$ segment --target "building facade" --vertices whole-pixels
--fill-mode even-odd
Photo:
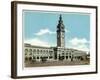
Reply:
[[[74,49],[69,48],[65,48],[65,27],[63,23],[62,16],[60,15],[58,23],[56,33],[57,31],[57,47],[48,47],[36,46],[29,44],[25,43],[24,46],[24,50],[25,56],[24,54],[25,60],[26,61],[40,62],[43,61],[41,62],[49,61],[47,62],[54,61],[65,61],[63,60],[71,61],[86,60],[87,58],[87,52]]]
[[[31,62],[31,60],[39,62],[42,61],[53,61],[54,59],[54,51],[52,47],[45,47],[35,46],[28,44],[23,45],[25,46],[25,60],[30,60]]]

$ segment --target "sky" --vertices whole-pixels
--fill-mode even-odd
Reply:
[[[52,46],[56,46],[57,41],[56,37],[57,33],[56,35],[56,29],[58,22],[60,14],[62,15],[63,22],[65,27],[65,47],[68,48],[73,48],[81,50],[89,51],[90,34],[90,14],[88,13],[78,13],[70,12],[72,13],[66,12],[51,12],[39,11],[35,11],[23,10],[23,31],[24,43],[28,43],[34,45],[45,46],[49,47]]]

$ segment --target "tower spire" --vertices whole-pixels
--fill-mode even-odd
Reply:
[[[62,20],[62,15],[60,13],[60,20]]]
[[[59,24],[62,24],[63,23],[62,16],[60,13],[59,20]]]

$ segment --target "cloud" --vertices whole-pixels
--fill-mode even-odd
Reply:
[[[72,46],[72,48],[84,51],[89,51],[89,47],[88,49],[87,45],[84,44],[80,45]]]
[[[40,36],[47,34],[56,34],[56,31],[52,31],[47,28],[43,29],[40,29],[39,32],[35,33],[35,35]],[[69,32],[68,29],[65,29],[65,32]]]
[[[89,41],[84,38],[78,38],[74,37],[76,38],[71,39],[69,42],[70,47],[76,49],[85,51],[89,51],[89,46],[88,48],[89,42]]]
[[[57,33],[46,28],[44,29],[40,29],[39,32],[35,33],[35,35],[40,36],[46,34],[54,34]]]
[[[23,43],[28,43],[32,45],[41,46],[50,47],[50,44],[47,42],[41,40],[37,38],[34,38],[32,39],[27,40]]]
[[[75,37],[75,39],[74,37],[71,41],[70,39],[70,43],[73,45],[84,44],[86,44],[90,42],[88,41],[84,38],[80,39]]]

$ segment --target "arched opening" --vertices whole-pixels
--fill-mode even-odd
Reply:
[[[29,58],[25,57],[25,61],[28,61],[28,59]]]
[[[32,59],[32,57],[29,57],[29,61],[33,60]]]
[[[59,55],[59,60],[62,61],[63,61],[65,57],[64,56],[60,56],[60,53]]]

